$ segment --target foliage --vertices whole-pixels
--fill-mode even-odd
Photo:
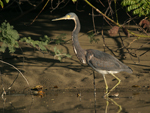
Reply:
[[[30,38],[32,37],[25,37],[19,40],[19,41],[28,43],[29,44],[36,48],[37,48],[43,51],[47,51],[46,47],[44,46],[47,46],[50,41],[50,38],[46,35],[45,34],[44,38],[40,38],[40,40],[34,40]]]
[[[90,39],[90,43],[93,43],[93,41],[96,43],[98,43],[99,39],[98,39],[94,37],[96,35],[92,32],[94,31],[88,33],[88,38]]]
[[[145,16],[146,16],[150,14],[150,0],[123,0],[121,4],[123,5],[121,6],[128,6],[127,9],[127,11],[130,11],[128,12],[133,11],[133,14],[138,15],[140,16],[138,17]]]
[[[42,51],[47,51],[47,50],[46,46],[51,42],[55,42],[55,44],[61,44],[66,41],[62,40],[66,38],[67,37],[63,37],[67,34],[60,34],[60,35],[55,38],[57,39],[51,39],[46,35],[45,34],[44,38],[40,38],[39,42],[37,39],[36,41],[31,39],[31,37],[25,38],[27,37],[25,37],[19,40],[22,42],[25,42],[36,48],[37,48]],[[61,62],[62,58],[62,57],[66,57],[70,58],[72,56],[70,54],[62,53],[63,52],[62,48],[61,50],[57,49],[56,45],[54,48],[54,58],[57,57],[59,61],[60,60]]]
[[[77,2],[77,0],[72,0],[73,3]]]
[[[60,60],[61,62],[62,57],[66,57],[71,58],[71,55],[70,54],[62,53],[63,52],[62,48],[61,50],[57,49],[56,45],[54,48],[55,57],[54,55],[54,59],[55,58],[57,57],[59,61]]]
[[[19,39],[19,35],[17,31],[13,29],[15,28],[8,23],[6,22],[8,21],[6,21],[2,23],[0,27],[0,40],[2,43],[1,48],[0,46],[0,50],[1,52],[5,52],[5,51],[8,46],[9,52],[15,52],[15,48],[18,47],[19,47],[17,39],[18,40]]]
[[[4,2],[7,3],[9,3],[9,0],[2,0],[4,1],[1,0],[0,1],[0,5],[3,9],[4,5]]]
[[[60,35],[55,38],[57,39],[54,39],[54,41],[56,44],[60,44],[65,43],[65,40],[63,40],[67,38],[65,37],[66,35],[67,34],[63,33],[61,34]]]
[[[18,49],[19,45],[18,42],[24,42],[30,45],[39,50],[43,51],[47,51],[47,50],[46,46],[52,42],[54,42],[56,44],[62,44],[66,41],[63,40],[67,37],[64,36],[67,34],[60,34],[60,35],[55,38],[57,39],[53,39],[49,38],[46,34],[43,38],[40,38],[40,40],[34,40],[30,38],[32,37],[24,37],[20,39],[19,40],[19,35],[17,31],[13,29],[15,28],[14,27],[10,25],[7,21],[6,21],[2,23],[0,27],[0,42],[2,42],[2,44],[0,46],[0,50],[1,52],[5,52],[7,47],[8,47],[9,52],[14,53],[17,47]],[[54,56],[58,58],[60,61],[65,55],[65,57],[69,57],[70,59],[71,55],[63,53],[62,54],[62,50],[60,50],[55,47],[54,50],[54,54],[55,52]]]

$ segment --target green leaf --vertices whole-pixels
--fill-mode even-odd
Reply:
[[[61,61],[61,57],[58,57],[58,60]]]
[[[0,49],[0,51],[4,53],[7,47],[8,46],[4,43],[3,43]]]
[[[4,7],[3,3],[4,2],[0,1],[0,4],[2,8]]]
[[[122,0],[121,5],[123,6],[127,6],[127,10],[128,12],[133,11],[134,16],[135,15],[139,15],[139,17],[142,16],[149,16],[150,14],[150,1],[148,0]]]
[[[77,2],[77,0],[72,0],[73,3]]]
[[[8,2],[9,4],[9,0],[5,0],[7,4]]]
[[[65,40],[63,40],[67,38],[65,37],[66,35],[67,34],[63,33],[61,34],[60,35],[55,38],[57,39],[54,39],[54,42],[57,44],[61,44],[65,43]]]
[[[92,32],[94,31],[88,33],[88,38],[90,39],[90,43],[94,43],[92,42],[98,43],[99,39],[97,38],[95,38],[95,34]]]
[[[57,59],[61,61],[63,57],[66,57],[71,58],[71,55],[70,54],[62,53],[63,50],[61,49],[62,50],[57,49],[56,45],[54,48],[54,58],[57,57]]]

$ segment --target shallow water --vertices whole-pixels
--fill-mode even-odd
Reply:
[[[2,99],[1,98],[0,107],[0,113],[106,113],[104,112],[111,113],[118,113],[116,112],[125,113],[149,113],[150,111],[150,93],[149,91],[139,92],[122,92],[120,93],[118,98],[109,98],[108,100],[102,97],[104,93],[101,91],[97,91],[96,97],[96,101],[95,103],[94,95],[92,91],[59,91],[55,90],[47,92],[46,92],[43,97],[39,96],[33,96],[33,100],[31,95],[27,94],[28,95],[22,94],[15,94],[7,95],[5,96],[6,100],[4,103]],[[79,94],[82,96],[77,96],[77,94]]]

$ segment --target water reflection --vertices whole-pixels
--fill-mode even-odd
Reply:
[[[109,101],[113,103],[115,103],[113,104],[117,106],[115,107],[118,107],[118,111],[115,113],[120,113],[122,110],[122,106],[120,105],[115,101],[111,98],[107,97],[106,102],[106,106],[105,113],[108,113]]]
[[[133,92],[121,92],[120,94],[120,98],[112,98],[106,97],[108,98],[103,98],[103,92],[98,92],[97,90],[97,95],[96,99],[95,99],[92,91],[63,91],[54,90],[52,91],[45,92],[45,96],[41,97],[35,96],[32,100],[32,96],[28,94],[16,94],[6,95],[5,97],[6,99],[5,104],[1,98],[0,107],[0,113],[127,113],[125,112],[131,113],[135,113],[139,112],[144,113],[149,113],[150,111],[150,96],[148,91],[144,92],[139,92],[138,95],[133,95]]]
[[[115,113],[120,113],[122,109],[121,105],[120,105],[115,101],[113,101],[115,100],[111,98],[116,98],[120,99],[118,97],[114,96],[108,96],[108,95],[103,98],[106,100],[106,104],[105,113],[108,113],[109,104],[110,102],[114,104],[114,106],[115,104],[117,108],[118,106],[118,111]],[[94,105],[95,113],[96,113],[96,94],[94,92],[94,98],[95,102]]]

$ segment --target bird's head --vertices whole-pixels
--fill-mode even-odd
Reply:
[[[52,21],[65,20],[74,20],[76,16],[76,14],[71,12],[72,13],[69,13],[64,16],[60,18],[53,19]]]

